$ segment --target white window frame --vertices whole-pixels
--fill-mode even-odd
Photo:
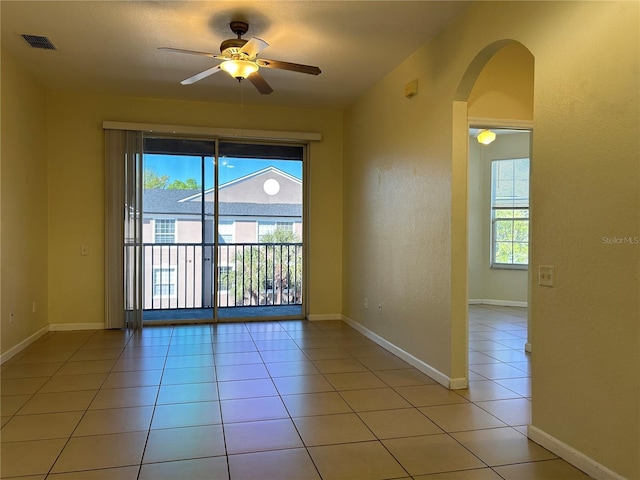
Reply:
[[[159,244],[175,244],[177,237],[177,220],[174,218],[155,218],[153,226],[154,238],[154,243]],[[173,223],[173,233],[158,233],[158,226],[162,224],[170,224]],[[170,242],[166,241],[158,241],[158,237],[163,235],[166,236],[173,235],[173,241]]]
[[[283,220],[258,220],[256,225],[257,231],[256,239],[258,243],[263,243],[261,237],[268,234],[272,233],[279,227],[286,227],[290,232],[295,232],[295,221],[293,220],[281,221]],[[273,227],[266,230],[261,232],[261,227]]]
[[[521,158],[493,159],[491,167],[491,195],[490,199],[491,215],[490,268],[495,269],[504,269],[527,270],[529,261],[529,178],[530,158],[523,157]],[[513,195],[496,198],[496,192],[499,180],[496,176],[496,168],[501,162],[523,162],[527,162],[527,173],[526,178],[515,178],[515,163],[513,167],[514,175],[506,180],[512,184],[506,188],[511,191]],[[515,222],[527,222],[527,237],[526,241],[515,239],[515,233],[513,227],[509,241],[498,240],[498,225],[503,222],[515,225]],[[511,262],[496,262],[497,243],[511,243],[512,253]],[[514,262],[513,246],[526,244],[527,254],[526,263]],[[526,181],[526,195],[517,196],[514,191],[523,189],[522,185],[517,188],[516,183]],[[498,212],[508,212],[512,212],[512,216],[497,216]]]
[[[154,298],[160,299],[164,298],[171,299],[176,298],[177,292],[177,281],[176,266],[163,265],[161,266],[154,266],[152,273],[152,293]],[[168,292],[163,294],[162,290],[164,288],[168,288]],[[156,287],[160,288],[160,293],[157,293]],[[159,275],[160,277],[160,282],[156,282]],[[164,275],[168,275],[166,283]],[[172,288],[173,292],[170,292]]]

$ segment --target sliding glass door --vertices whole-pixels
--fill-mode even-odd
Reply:
[[[148,324],[156,322],[238,320],[270,318],[301,318],[303,314],[303,197],[303,171],[304,145],[272,145],[172,138],[145,138],[143,161],[143,273],[144,321]]]

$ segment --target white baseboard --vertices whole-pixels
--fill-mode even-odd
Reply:
[[[33,334],[4,353],[0,357],[0,364],[3,364],[10,359],[22,351],[37,340],[44,335],[49,332],[49,325],[46,325]]]
[[[527,307],[529,302],[515,301],[506,300],[484,299],[469,299],[468,302],[469,305],[480,305],[484,304],[485,305],[500,306],[523,307]]]
[[[528,429],[528,437],[532,440],[587,474],[597,480],[624,480],[626,478],[614,472],[577,450],[536,427],[529,424]]]
[[[343,315],[341,319],[377,344],[405,361],[445,387],[451,389],[463,389],[468,388],[468,378],[451,378],[419,359],[405,351],[348,317]]]
[[[98,322],[93,323],[63,323],[49,324],[49,331],[68,331],[91,330],[100,330],[105,328],[104,323]]]
[[[532,352],[532,344],[530,342],[526,342],[525,345],[525,349],[524,347],[525,352],[530,353]]]
[[[340,314],[308,314],[306,318],[310,321],[315,321],[336,320],[342,320],[342,315]]]

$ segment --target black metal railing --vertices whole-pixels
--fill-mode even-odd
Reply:
[[[216,245],[208,243],[190,243],[172,244],[144,243],[144,310],[170,309],[213,308],[215,298],[219,307],[302,305],[302,280],[302,243],[228,243]],[[217,247],[217,268],[214,254]]]

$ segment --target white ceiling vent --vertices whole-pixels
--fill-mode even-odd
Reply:
[[[45,49],[52,50],[56,50],[56,47],[48,37],[35,35],[22,34],[23,39],[33,48]]]

